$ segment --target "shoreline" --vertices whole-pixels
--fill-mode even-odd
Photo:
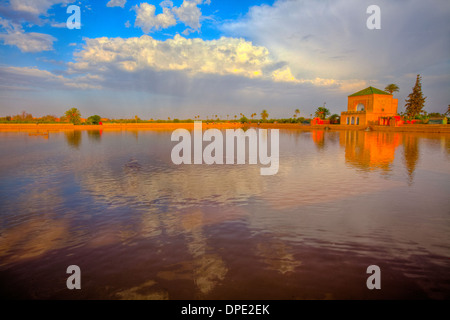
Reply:
[[[142,124],[127,123],[109,124],[107,123],[102,125],[84,125],[62,124],[0,124],[0,132],[19,132],[23,131],[27,132],[31,131],[35,132],[44,131],[50,132],[53,131],[68,131],[79,130],[83,131],[98,130],[106,131],[129,130],[168,130],[183,129],[194,130],[194,123],[140,123]],[[266,123],[245,125],[240,123],[202,123],[202,129],[234,129],[247,127],[269,129],[291,129],[307,131],[320,130],[338,131],[345,130],[354,130],[361,131],[366,129],[366,126],[329,125],[311,125],[289,124],[280,124]],[[372,131],[385,132],[414,132],[437,133],[450,133],[450,125],[428,124],[416,124],[412,125],[405,125],[397,127],[383,126],[370,126]]]

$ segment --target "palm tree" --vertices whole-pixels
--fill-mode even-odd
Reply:
[[[297,116],[300,114],[300,110],[298,109],[297,110],[296,108],[295,113]]]
[[[330,113],[330,112],[327,108],[323,107],[318,107],[315,113],[315,116],[323,120],[327,119],[326,118]]]
[[[385,91],[391,93],[389,94],[393,94],[395,92],[399,92],[399,87],[395,84],[390,84],[386,86]]]

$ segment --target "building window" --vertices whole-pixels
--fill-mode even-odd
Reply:
[[[365,108],[364,104],[360,103],[357,105],[357,111],[364,111],[365,109]]]
[[[348,117],[347,116],[346,121],[347,125],[351,124],[350,123],[350,118]]]
[[[355,123],[355,118],[353,117],[351,117],[351,125],[354,125]]]
[[[356,120],[356,125],[359,125],[359,117],[357,117]]]

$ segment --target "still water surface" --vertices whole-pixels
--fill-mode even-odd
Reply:
[[[276,176],[261,176],[259,165],[173,165],[169,154],[175,143],[170,141],[170,131],[72,131],[51,133],[48,137],[30,135],[24,132],[0,132],[0,296],[4,298],[59,299],[407,299],[417,298],[450,299],[450,135],[346,131],[338,132],[280,130],[280,169]],[[66,287],[68,265],[79,265],[82,273],[82,290],[70,291]],[[371,291],[366,286],[368,265],[379,265],[382,275],[382,289]]]

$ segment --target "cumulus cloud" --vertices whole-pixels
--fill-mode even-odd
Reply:
[[[127,0],[111,0],[107,3],[107,7],[119,7],[124,8],[125,4],[126,4]]]
[[[198,5],[206,4],[210,4],[210,0],[184,0],[182,4],[178,7],[174,7],[173,2],[169,0],[165,0],[160,3],[160,7],[162,8],[163,12],[155,16],[156,8],[154,5],[146,3],[141,3],[138,7],[137,5],[132,8],[137,12],[135,27],[141,27],[144,33],[148,33],[151,31],[163,29],[173,26],[180,22],[190,28],[185,30],[183,34],[186,34],[197,31],[201,26],[202,12]]]
[[[85,39],[86,43],[81,51],[75,53],[76,63],[69,63],[72,72],[85,72],[89,70],[118,70],[129,73],[137,73],[143,71],[180,71],[185,76],[207,75],[226,76],[235,76],[268,81],[274,83],[309,86],[341,90],[355,90],[360,89],[367,84],[367,81],[355,78],[345,79],[339,79],[315,77],[309,78],[298,78],[294,76],[289,65],[284,61],[277,60],[266,47],[258,46],[241,38],[233,38],[225,37],[215,40],[187,39],[179,35],[164,41],[156,40],[149,36],[145,35],[139,38],[105,38]]]
[[[75,70],[88,70],[118,68],[128,72],[151,69],[158,71],[182,71],[191,75],[199,74],[234,75],[250,78],[258,78],[283,82],[298,82],[292,75],[288,66],[281,61],[274,61],[267,49],[261,46],[255,46],[250,42],[243,39],[223,37],[217,40],[187,39],[179,35],[165,41],[156,40],[149,36],[145,35],[139,38],[124,39],[120,38],[106,38],[86,39],[86,44],[80,52],[75,53],[77,62],[69,65]]]
[[[205,112],[200,109],[213,105],[233,113],[250,107],[273,106],[272,112],[279,115],[283,113],[282,109],[306,101],[313,103],[315,95],[311,93],[324,87],[311,82],[302,82],[292,77],[289,67],[285,62],[274,60],[268,50],[243,39],[224,37],[216,40],[188,39],[178,35],[171,39],[160,41],[144,34],[138,38],[105,38],[85,39],[85,44],[82,49],[74,54],[75,62],[68,64],[68,75],[99,75],[97,85],[114,92],[130,91],[145,94],[152,94],[152,110],[162,106],[186,110],[175,112],[180,116],[190,117],[192,112]],[[321,100],[329,96],[329,92],[320,92]],[[158,114],[163,115],[169,112],[162,107]],[[338,89],[339,84],[333,83],[327,87]]]
[[[11,45],[16,46],[23,52],[35,52],[48,51],[53,50],[53,42],[57,40],[51,35],[33,32],[28,33],[24,32],[21,26],[6,20],[0,17],[0,28],[2,31],[0,34],[0,39],[7,45]]]
[[[182,22],[187,26],[195,30],[200,28],[200,19],[202,14],[200,8],[197,6],[203,1],[190,1],[184,0],[180,7],[173,8],[173,12],[177,15],[178,19]]]
[[[153,30],[158,30],[167,28],[176,25],[176,20],[170,8],[164,7],[163,9],[163,13],[155,15],[156,7],[153,5],[146,3],[142,3],[138,6],[134,6],[133,8],[136,12],[136,17],[135,26],[141,28],[144,33],[148,33]]]

